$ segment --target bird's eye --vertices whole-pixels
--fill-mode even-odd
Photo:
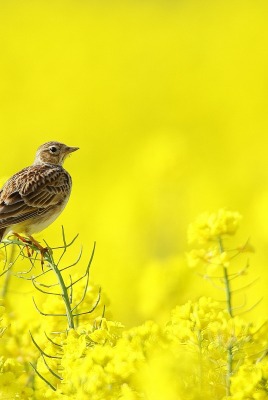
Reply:
[[[55,146],[51,146],[49,149],[50,153],[56,154],[58,152],[58,148]]]

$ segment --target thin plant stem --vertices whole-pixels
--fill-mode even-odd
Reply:
[[[230,390],[231,388],[231,378],[233,371],[233,348],[231,344],[227,349],[227,364],[226,383],[226,396],[230,396],[231,394]]]
[[[232,294],[230,286],[230,283],[228,275],[228,271],[226,267],[223,267],[224,279],[225,290],[226,296],[227,309],[230,316],[233,317],[232,299]]]
[[[224,266],[223,267],[223,274],[225,290],[227,307],[227,310],[230,316],[233,317],[232,298],[232,294],[230,285],[230,281],[228,273],[228,269]],[[223,243],[221,238],[220,236],[218,240],[219,244],[220,253],[223,253],[224,251]]]
[[[61,295],[65,305],[67,319],[68,325],[68,329],[74,329],[74,323],[71,305],[70,300],[68,293],[68,291],[63,279],[62,275],[59,269],[54,261],[50,251],[46,252],[45,257],[45,258],[47,262],[48,262],[50,267],[54,272],[57,277],[58,282],[61,290]]]
[[[230,281],[228,273],[228,269],[224,266],[223,267],[223,275],[225,290],[226,298],[227,310],[231,318],[233,318],[232,296],[231,288],[230,285]],[[226,396],[230,396],[231,392],[230,393],[231,385],[231,378],[233,371],[233,347],[231,343],[227,348],[227,363],[226,384]],[[219,244],[220,253],[224,252],[223,242],[221,237],[220,236],[218,240]]]

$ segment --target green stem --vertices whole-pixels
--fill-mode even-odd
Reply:
[[[227,309],[230,316],[231,317],[233,317],[232,302],[232,295],[231,291],[229,278],[228,273],[228,271],[226,267],[223,267],[224,277],[225,291],[226,295]]]
[[[71,305],[67,289],[61,273],[54,261],[52,256],[51,255],[50,251],[46,252],[45,257],[46,261],[47,261],[57,277],[58,282],[61,289],[61,295],[63,300],[65,304],[66,313],[68,324],[68,329],[74,329],[74,321],[71,308]]]
[[[231,290],[229,277],[227,268],[223,266],[223,272],[225,291],[226,296],[227,310],[231,318],[233,318],[232,299],[232,294]],[[227,363],[226,384],[226,396],[230,396],[231,381],[230,379],[232,375],[233,371],[233,351],[232,353],[233,348],[231,344],[227,348]],[[223,242],[220,236],[218,240],[219,244],[220,253],[224,252]]]
[[[233,369],[232,371],[233,361],[232,345],[229,345],[227,349],[227,366],[226,383],[226,396],[230,396],[231,394],[230,390],[231,386],[231,381],[230,379],[232,375]]]
[[[231,290],[229,277],[227,268],[223,266],[223,273],[225,290],[227,307],[228,312],[231,318],[232,316],[233,318],[232,299],[232,294]],[[219,236],[218,242],[219,242],[220,253],[223,253],[224,251],[223,242],[222,244],[222,240]]]

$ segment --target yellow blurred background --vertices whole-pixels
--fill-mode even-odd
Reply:
[[[1,141],[0,177],[7,177],[32,162],[37,147],[45,141],[56,140],[81,148],[64,165],[73,177],[73,191],[69,204],[60,218],[38,237],[44,238],[53,246],[61,241],[60,228],[63,223],[69,239],[79,232],[78,245],[83,244],[84,254],[80,266],[84,269],[94,241],[98,241],[91,277],[110,297],[113,317],[128,326],[150,319],[166,322],[173,306],[202,295],[212,294],[218,299],[223,295],[188,269],[185,257],[187,249],[187,227],[202,211],[214,211],[221,207],[239,211],[244,216],[239,237],[242,242],[250,238],[257,251],[251,258],[250,279],[262,278],[245,293],[248,307],[264,297],[253,313],[263,319],[267,310],[268,258],[268,170],[267,166],[268,128],[268,31],[267,27],[268,7],[265,1],[140,1],[23,1],[0,2],[0,33],[1,53],[0,76],[0,119]],[[16,279],[10,292],[19,308],[30,289]]]

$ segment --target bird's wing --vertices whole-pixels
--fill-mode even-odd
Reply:
[[[61,204],[69,195],[71,184],[71,179],[69,174],[60,166],[44,165],[34,165],[24,169],[13,176],[8,180],[0,192],[0,229],[23,221],[36,216],[41,215],[48,211],[53,206]]]

